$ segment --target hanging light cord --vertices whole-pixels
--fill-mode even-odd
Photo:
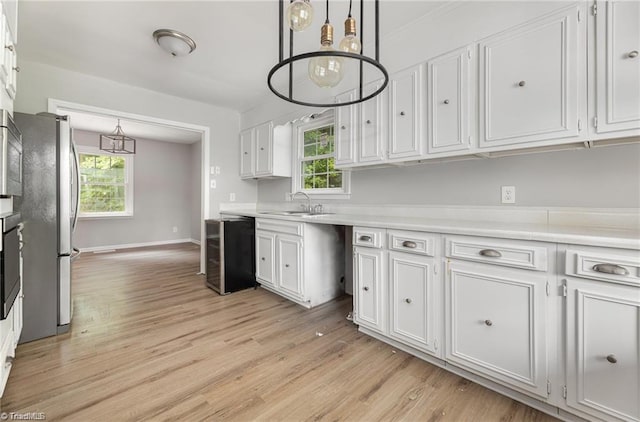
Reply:
[[[352,16],[351,12],[352,10],[352,0],[350,0],[349,4],[349,8],[348,17],[351,18]]]
[[[329,24],[330,23],[329,18],[329,0],[327,0],[326,3],[326,19],[325,24]]]

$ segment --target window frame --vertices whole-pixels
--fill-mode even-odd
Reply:
[[[81,207],[78,204],[78,219],[98,219],[121,218],[129,218],[134,216],[134,159],[133,154],[112,154],[96,147],[83,145],[77,145],[78,160],[81,154],[109,156],[117,156],[125,159],[125,211],[109,212],[84,212],[80,211]],[[83,185],[80,180],[80,174],[78,174],[79,195],[77,200],[80,201],[80,193]]]
[[[337,147],[336,143],[335,128],[335,122],[333,110],[320,117],[313,118],[310,120],[304,119],[294,123],[292,133],[293,149],[291,193],[301,191],[312,197],[323,199],[348,199],[351,195],[351,184],[350,171],[345,169],[339,169],[342,174],[342,188],[304,189],[302,182],[302,161],[308,161],[304,159],[304,133],[311,130],[326,126],[334,126],[334,149],[333,153],[334,161]]]

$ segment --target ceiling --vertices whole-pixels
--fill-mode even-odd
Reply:
[[[278,4],[277,0],[249,1],[236,0],[232,1],[35,1],[19,1],[19,30],[18,39],[19,57],[23,60],[39,62],[168,94],[243,111],[250,109],[270,94],[266,83],[266,76],[270,68],[276,64],[278,47]],[[422,1],[380,0],[381,37],[394,31],[439,7],[444,2]],[[196,41],[197,49],[187,57],[173,57],[162,50],[155,44],[151,34],[158,28],[168,28],[184,32]],[[295,39],[301,52],[318,49],[319,30],[315,25],[324,20],[324,3],[319,0],[312,0],[315,10],[314,26]],[[331,0],[330,19],[335,25],[338,42],[349,3],[343,0]],[[367,0],[364,7],[370,7],[371,1]]]
[[[121,128],[126,135],[135,138],[143,138],[149,140],[189,144],[196,142],[201,140],[201,132],[161,125],[125,119],[120,119]],[[112,116],[100,115],[75,111],[60,110],[60,114],[68,115],[70,118],[70,124],[72,128],[86,131],[109,134],[114,132],[118,121],[118,118]]]

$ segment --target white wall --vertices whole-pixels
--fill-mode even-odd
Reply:
[[[49,98],[114,110],[210,127],[211,137],[211,166],[220,166],[221,174],[216,176],[218,189],[211,190],[210,203],[211,217],[218,216],[220,203],[227,201],[231,192],[236,193],[237,202],[255,202],[257,193],[255,181],[241,181],[238,176],[239,172],[238,134],[240,123],[240,116],[236,111],[160,93],[35,62],[19,60],[21,70],[18,80],[18,95],[15,102],[15,110],[27,113],[35,113],[47,110],[47,102]]]
[[[74,236],[75,247],[92,248],[105,246],[166,241],[191,238],[193,208],[195,204],[199,222],[200,202],[194,203],[192,197],[194,183],[191,165],[193,157],[192,145],[157,141],[137,138],[136,153],[134,157],[134,216],[118,218],[80,218]],[[78,145],[99,147],[99,134],[91,132],[75,130],[74,139]],[[177,227],[177,233],[172,232],[173,227]],[[196,238],[200,238],[198,229]]]
[[[500,205],[500,185],[516,185],[516,206],[581,207],[640,207],[640,145],[628,145],[592,149],[442,163],[429,163],[408,167],[393,167],[352,171],[352,196],[348,203],[359,204],[395,203],[402,204],[491,206]],[[479,2],[453,2],[424,17],[408,17],[412,22],[381,39],[381,60],[390,74],[456,48],[463,46],[572,3],[539,1]],[[242,128],[272,119],[279,123],[311,113],[313,109],[296,106],[272,96],[253,109],[242,114]],[[290,179],[278,180],[260,180],[258,202],[282,202],[285,192],[291,192]],[[343,81],[330,95],[334,95],[347,89]]]
[[[190,154],[189,167],[191,184],[190,182],[190,209],[191,213],[190,218],[190,238],[199,241],[201,240],[201,222],[202,218],[201,213],[201,154],[201,142],[197,142],[190,145]]]

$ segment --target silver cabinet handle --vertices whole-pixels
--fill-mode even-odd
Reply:
[[[343,124],[341,127],[342,130],[345,130],[346,128],[345,124],[344,126]]]
[[[401,116],[404,116],[405,114],[404,110],[403,112],[402,110],[400,113]]]
[[[488,319],[484,321],[484,324],[487,326],[492,326],[493,324],[491,320]]]
[[[500,257],[502,256],[500,252],[492,249],[484,249],[478,252],[482,256],[495,258]]]
[[[630,58],[636,58],[638,55],[639,54],[638,51],[635,50],[630,52],[629,51],[628,56]]]
[[[263,151],[264,151],[264,147],[261,147],[260,150]]]
[[[13,67],[13,71],[14,70],[19,73],[20,71],[20,67],[16,66],[17,67]]]
[[[523,80],[519,82],[518,85],[518,86],[523,87],[525,86],[526,82]]]
[[[248,155],[248,151],[247,153],[245,150],[244,155]]]
[[[447,99],[446,99],[442,102],[445,104],[449,104],[449,100]]]
[[[289,264],[285,264],[285,267],[288,268],[289,268]]]
[[[367,124],[371,124],[371,120],[367,120],[366,122]]]
[[[629,274],[628,270],[621,266],[615,264],[605,263],[597,264],[592,267],[593,270],[597,272],[608,274],[621,275],[625,276]]]
[[[407,298],[404,300],[407,304],[411,304],[412,302],[413,301],[409,298]]]
[[[7,45],[6,48],[7,49],[12,52],[14,51],[14,46],[12,45]]]
[[[361,241],[370,242],[372,240],[371,236],[365,235],[363,235],[359,237],[360,242]]]
[[[264,261],[266,260],[265,257],[261,257],[261,260]]]
[[[369,287],[365,286],[363,288],[364,291],[369,291]]]
[[[403,247],[415,249],[417,246],[416,242],[410,241],[404,241],[402,244]]]
[[[617,363],[617,359],[614,354],[609,354],[611,355],[606,356],[606,360],[609,362],[613,364]]]

